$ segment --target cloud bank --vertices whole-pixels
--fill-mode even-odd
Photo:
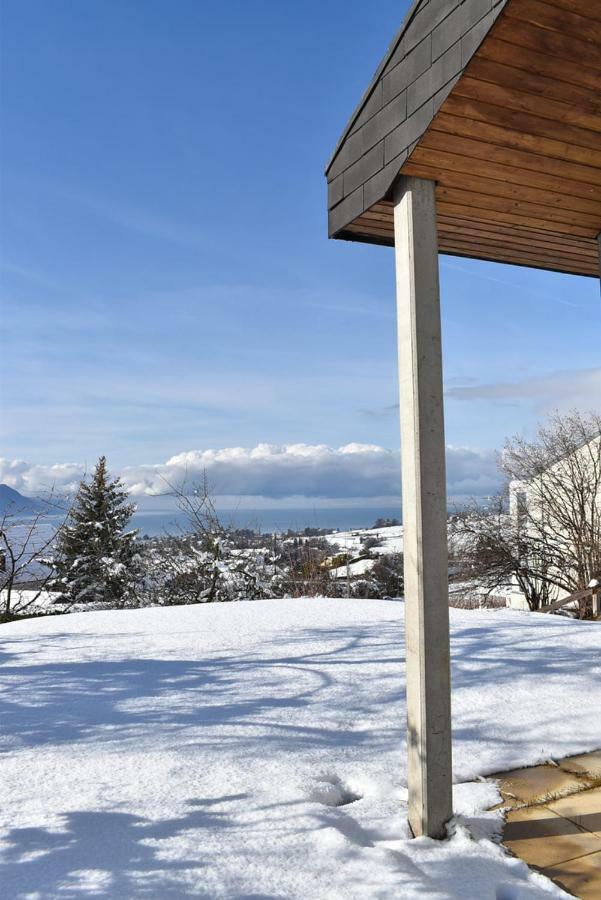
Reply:
[[[74,463],[47,465],[37,465],[21,460],[11,460],[0,457],[0,483],[5,484],[28,496],[48,493],[52,488],[62,492],[71,493],[75,491],[85,474],[85,468],[82,464]]]
[[[288,445],[260,444],[253,448],[228,448],[217,450],[192,450],[178,454],[161,464],[124,467],[118,473],[133,496],[156,496],[167,493],[170,485],[189,489],[206,473],[212,493],[217,496],[262,497],[277,500],[293,496],[297,497],[358,500],[377,497],[398,497],[400,490],[400,459],[398,453],[376,445],[353,443],[337,448],[321,445],[294,444]],[[495,453],[491,451],[449,446],[447,450],[447,481],[449,497],[487,496],[498,490],[500,482]],[[86,472],[81,464],[34,465],[21,461],[0,459],[0,481],[28,495],[40,494],[54,486],[56,490],[72,492]]]

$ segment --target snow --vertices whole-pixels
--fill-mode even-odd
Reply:
[[[343,566],[333,568],[329,571],[332,578],[339,579],[343,579],[349,576],[360,576],[365,574],[371,570],[375,564],[375,560],[371,559],[361,559]]]
[[[63,608],[55,602],[60,596],[60,593],[44,590],[39,590],[23,589],[15,586],[12,591],[11,600],[11,605],[12,609],[22,610],[29,613]],[[3,607],[6,602],[7,596],[7,590],[0,590],[0,605]]]
[[[601,707],[600,624],[518,612],[452,609],[455,817],[450,841],[409,840],[404,725],[403,602],[314,598],[86,613],[14,622],[1,628],[3,753],[0,805],[2,844],[2,895],[13,900],[96,898],[212,898],[350,900],[533,898],[567,896],[490,840],[500,827],[500,813],[484,811],[499,799],[493,781],[469,781],[498,770],[594,749],[601,743],[598,712]]]
[[[371,537],[381,541],[381,545],[370,549],[371,554],[379,555],[399,553],[403,553],[403,525],[368,529],[357,529],[349,531],[341,531],[325,535],[326,540],[343,551],[353,554],[358,554],[364,547],[364,542]]]

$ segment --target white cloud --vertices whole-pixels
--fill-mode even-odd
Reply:
[[[129,468],[123,471],[123,478],[135,493],[158,494],[166,491],[165,479],[172,484],[189,483],[206,473],[214,493],[243,496],[260,495],[275,499],[293,495],[316,497],[364,497],[398,493],[398,459],[394,453],[376,445],[350,444],[336,449],[323,445],[294,444],[290,445],[260,444],[250,449],[240,447],[218,450],[190,451],[179,454],[161,465]]]
[[[22,460],[10,460],[0,457],[0,483],[4,483],[26,495],[32,495],[46,493],[54,489],[63,492],[74,492],[85,473],[85,468],[82,464],[74,463],[47,465],[35,465]]]
[[[276,445],[263,443],[251,448],[241,447],[185,451],[160,464],[124,467],[119,473],[133,496],[154,496],[167,493],[169,484],[191,486],[206,473],[212,492],[216,495],[247,497],[260,496],[275,500],[293,496],[310,498],[353,499],[357,500],[378,497],[397,497],[400,490],[400,461],[398,453],[376,445],[353,443],[337,448],[321,445],[296,444]],[[495,454],[491,451],[449,446],[447,450],[447,476],[449,497],[485,496],[495,492],[500,487]],[[0,481],[28,494],[46,491],[53,485],[58,490],[72,491],[85,473],[83,464],[63,464],[44,466],[0,459]]]

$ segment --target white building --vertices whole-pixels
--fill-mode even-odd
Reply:
[[[510,486],[510,516],[517,534],[524,533],[526,544],[532,544],[531,537],[543,548],[547,540],[551,549],[563,549],[562,557],[574,561],[571,571],[561,572],[551,552],[549,570],[560,580],[580,581],[582,588],[591,587],[601,573],[601,434],[561,459],[530,481],[513,481]],[[514,576],[514,582],[506,604],[515,609],[529,609],[527,601]],[[551,585],[549,603],[564,599],[573,593],[573,588]],[[583,561],[580,571],[576,569],[575,562],[578,558]]]

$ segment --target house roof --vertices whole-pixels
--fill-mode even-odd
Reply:
[[[342,134],[327,168],[330,237],[393,245],[394,241],[391,188],[400,173],[437,181],[440,252],[591,275],[598,275],[598,236],[601,227],[601,6],[588,0],[416,0]]]
[[[403,37],[411,25],[419,9],[423,7],[425,0],[414,0],[401,26],[390,45],[385,55],[379,64],[367,88],[362,96],[339,139],[325,170],[327,176],[349,134],[353,129],[361,113],[368,103],[379,83],[380,77],[386,69],[390,68],[390,60],[401,52],[400,48]],[[375,99],[372,99],[372,106],[376,105]],[[367,115],[371,115],[368,110]]]

